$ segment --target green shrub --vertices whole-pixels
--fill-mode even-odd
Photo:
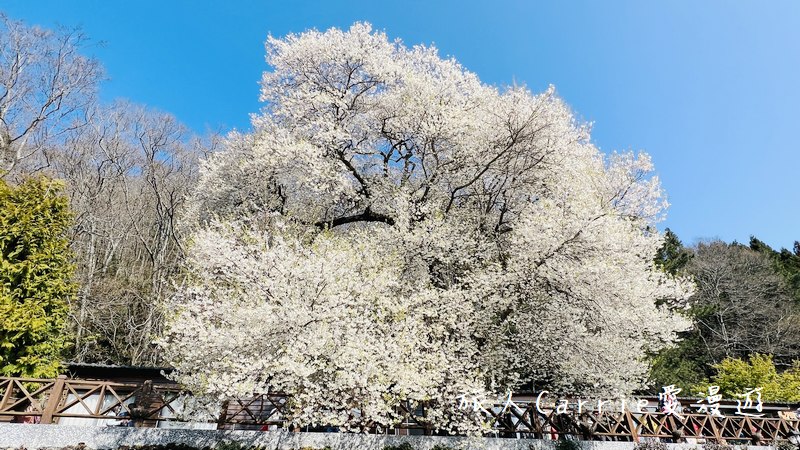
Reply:
[[[748,360],[733,358],[728,358],[713,366],[717,372],[709,383],[720,387],[719,393],[726,398],[735,398],[740,395],[755,387],[761,387],[761,397],[763,401],[778,401],[795,402],[800,401],[800,361],[795,361],[792,367],[779,373],[771,355],[751,354]],[[695,387],[694,392],[706,392],[708,387],[704,384]]]

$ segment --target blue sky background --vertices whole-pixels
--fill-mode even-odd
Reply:
[[[197,132],[249,129],[249,114],[258,111],[258,81],[265,66],[263,43],[268,34],[279,36],[312,28],[347,27],[354,21],[366,21],[409,44],[434,43],[443,55],[453,56],[487,83],[505,85],[516,82],[539,92],[552,83],[581,119],[595,122],[593,140],[603,151],[644,150],[651,154],[672,206],[662,227],[671,227],[686,244],[711,237],[746,242],[753,234],[775,247],[789,247],[800,238],[800,198],[798,194],[800,163],[800,1],[677,1],[665,2],[623,1],[405,1],[401,2],[357,1],[132,1],[0,0],[0,9],[12,17],[43,26],[80,26],[97,44],[89,49],[104,65],[110,80],[102,86],[102,97],[108,100],[121,97],[172,113]]]

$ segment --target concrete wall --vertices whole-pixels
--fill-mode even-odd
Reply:
[[[381,450],[387,445],[396,446],[407,441],[417,450],[429,450],[437,444],[461,450],[553,450],[553,441],[518,439],[367,435],[336,433],[295,433],[284,431],[263,432],[251,431],[184,430],[176,429],[92,427],[0,423],[0,449],[18,448],[23,447],[29,450],[74,446],[83,443],[90,449],[116,449],[120,446],[155,445],[173,443],[180,443],[199,447],[213,447],[220,442],[235,441],[243,444],[277,450],[297,450],[303,448],[321,449],[327,446],[332,450]],[[584,450],[633,450],[633,443],[623,442],[596,442],[582,442]],[[670,445],[671,450],[690,450],[699,446],[684,444]],[[772,450],[772,447],[758,447],[750,446],[747,450]]]

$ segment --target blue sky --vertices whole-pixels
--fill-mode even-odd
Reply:
[[[593,140],[604,151],[639,149],[651,154],[672,206],[662,227],[670,227],[687,243],[710,238],[745,241],[753,234],[775,247],[789,247],[800,238],[799,151],[797,135],[800,130],[800,1],[682,1],[660,2],[626,1],[402,1],[305,2],[237,1],[108,1],[0,0],[0,9],[12,17],[43,26],[80,26],[97,44],[88,49],[105,65],[109,79],[101,89],[105,100],[121,97],[172,113],[198,132],[249,128],[249,114],[258,111],[258,81],[265,68],[263,42],[268,34],[279,36],[312,28],[347,27],[354,21],[366,21],[409,44],[434,43],[443,55],[452,55],[487,83],[504,85],[516,82],[539,92],[552,83],[581,119],[594,122]]]

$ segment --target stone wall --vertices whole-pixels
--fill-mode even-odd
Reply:
[[[61,448],[82,443],[91,449],[116,449],[121,446],[185,444],[197,447],[213,447],[222,442],[233,441],[246,445],[278,450],[297,450],[303,448],[321,449],[328,447],[332,450],[381,450],[386,446],[396,446],[408,441],[415,450],[429,450],[438,444],[460,450],[553,450],[553,441],[520,439],[366,435],[337,433],[296,433],[284,431],[261,432],[255,431],[229,431],[137,428],[91,427],[0,423],[0,449],[24,447],[28,450]],[[584,450],[633,450],[633,442],[582,442]],[[690,450],[699,446],[687,444],[670,444],[671,450]],[[750,446],[747,450],[774,450],[770,447],[758,447]]]

